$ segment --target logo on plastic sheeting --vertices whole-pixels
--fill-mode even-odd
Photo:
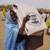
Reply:
[[[33,12],[31,12],[30,14],[29,12],[30,20],[29,19],[28,24],[31,24],[33,26],[40,26],[42,22],[42,21],[41,17],[37,14]]]

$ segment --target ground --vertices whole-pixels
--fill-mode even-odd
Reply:
[[[0,16],[0,50],[4,50],[4,41],[5,29],[5,21],[2,21]],[[50,36],[45,34],[44,35],[43,44],[44,45],[36,49],[37,50],[50,50]]]

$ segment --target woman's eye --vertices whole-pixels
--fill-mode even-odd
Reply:
[[[12,14],[11,16],[13,16]]]

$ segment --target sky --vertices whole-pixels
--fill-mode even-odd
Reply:
[[[18,3],[22,3],[34,5],[36,8],[41,8],[50,9],[50,0],[0,0],[0,5],[3,4],[9,4]]]

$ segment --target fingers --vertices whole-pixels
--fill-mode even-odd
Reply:
[[[31,17],[28,15],[25,17],[28,19]]]

